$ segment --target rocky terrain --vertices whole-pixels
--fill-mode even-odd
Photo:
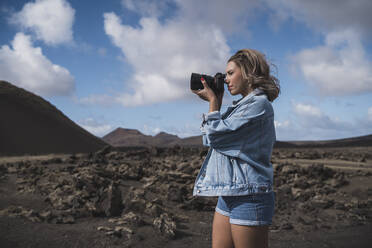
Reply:
[[[94,153],[38,157],[20,157],[0,158],[0,247],[191,247],[210,247],[211,224],[216,201],[216,197],[192,197],[193,184],[207,150],[203,148],[188,148],[175,146],[170,148],[158,148],[116,149],[108,147]],[[275,170],[276,214],[270,230],[270,247],[369,247],[372,240],[370,236],[372,226],[372,149],[368,147],[347,149],[343,148],[311,149],[274,149],[272,160]]]

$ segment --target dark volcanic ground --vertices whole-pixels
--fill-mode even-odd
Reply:
[[[210,247],[211,226],[216,198],[192,197],[192,189],[194,181],[206,152],[204,149],[175,147],[173,148],[131,149],[120,151],[105,149],[93,154],[65,155],[54,155],[39,157],[0,158],[0,247],[175,247]],[[272,160],[275,170],[276,212],[270,231],[270,247],[370,247],[372,228],[372,149],[368,148],[275,149]]]

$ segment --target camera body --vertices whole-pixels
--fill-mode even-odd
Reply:
[[[217,73],[214,77],[204,74],[191,73],[191,77],[190,82],[190,86],[191,90],[199,90],[204,88],[201,79],[203,77],[208,85],[214,92],[217,96],[218,95],[224,92],[225,77],[226,75],[221,73]]]

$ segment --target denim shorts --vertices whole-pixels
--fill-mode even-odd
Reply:
[[[240,196],[219,196],[217,204],[215,211],[221,214],[230,218],[230,223],[232,224],[252,226],[270,225],[274,214],[275,198],[275,191],[270,192],[253,194]]]

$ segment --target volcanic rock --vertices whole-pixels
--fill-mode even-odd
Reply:
[[[160,217],[154,219],[153,224],[156,230],[166,237],[170,239],[174,239],[176,234],[176,228],[177,226],[175,222],[169,217],[167,213],[164,213],[160,215]]]

